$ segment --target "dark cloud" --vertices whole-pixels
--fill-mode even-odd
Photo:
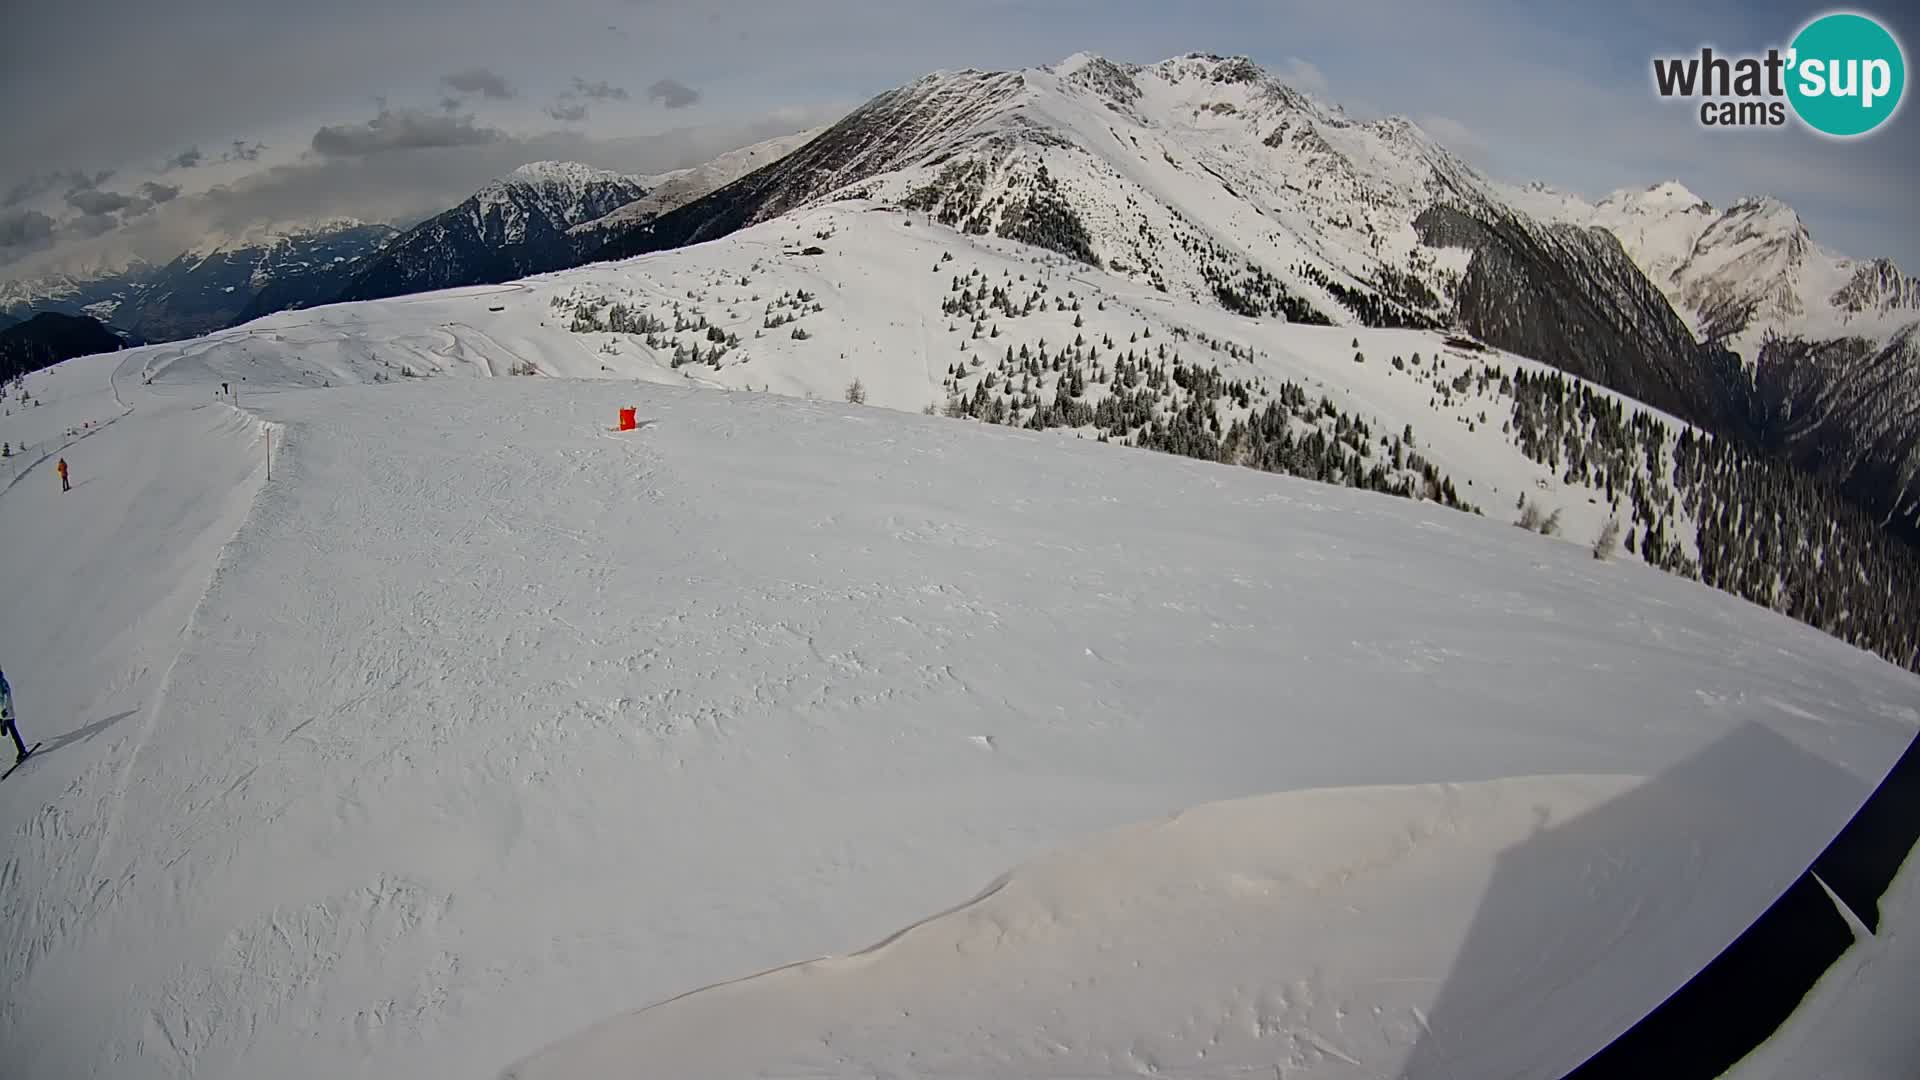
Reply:
[[[440,107],[444,112],[451,113],[457,112],[464,106],[461,98],[449,96],[441,98]]]
[[[498,141],[504,136],[498,130],[476,126],[472,116],[442,115],[411,108],[391,109],[383,106],[376,117],[362,124],[333,125],[321,127],[312,138],[312,150],[326,157],[360,157],[402,150],[480,145]]]
[[[266,147],[261,143],[250,143],[244,140],[233,140],[230,145],[215,161],[219,163],[246,162],[255,162]],[[197,144],[166,159],[162,166],[162,172],[196,168],[208,163],[207,156]]]
[[[109,215],[128,208],[136,201],[133,197],[121,193],[104,191],[91,187],[70,190],[65,197],[67,204],[87,215]]]
[[[54,220],[46,214],[31,210],[11,210],[0,210],[0,261],[9,261],[27,253],[41,249],[51,244],[55,230]]]
[[[599,101],[612,100],[625,101],[630,99],[630,94],[625,88],[611,85],[604,80],[589,82],[577,76],[573,80],[573,94],[593,100]]]
[[[443,76],[441,81],[450,88],[463,94],[478,94],[487,99],[504,100],[515,96],[515,92],[503,75],[483,67],[472,67]]]
[[[64,189],[70,202],[74,195],[90,191],[114,176],[114,170],[104,170],[94,173],[69,169],[31,175],[11,185],[0,200],[0,206],[12,207],[54,191]]]
[[[688,107],[696,103],[700,97],[700,92],[674,79],[666,78],[655,82],[648,89],[648,100],[658,102],[670,109],[679,109]]]
[[[63,231],[87,238],[95,237],[118,228],[121,224],[118,218],[110,214],[85,214],[67,221],[62,227]]]
[[[69,198],[75,193],[95,189],[115,175],[115,170],[107,169],[91,174],[80,171],[70,171],[66,174],[69,182]]]
[[[588,101],[626,101],[631,99],[631,93],[623,87],[615,86],[603,80],[590,82],[576,75],[572,80],[573,88],[559,95],[555,104],[545,110],[548,116],[563,123],[580,123],[587,118],[589,111]]]
[[[149,181],[142,184],[139,190],[140,197],[153,204],[161,204],[171,201],[179,195],[181,188],[176,185],[169,185]]]
[[[10,186],[0,204],[6,207],[12,207],[63,187],[72,188],[88,179],[84,174],[68,171],[55,171],[50,173],[30,175]]]
[[[595,138],[576,131],[558,130],[527,136],[502,135],[492,141],[416,153],[312,158],[267,169],[203,196],[183,197],[177,202],[211,219],[203,228],[231,229],[251,223],[301,217],[350,216],[368,220],[413,222],[450,207],[490,180],[528,162],[543,160],[577,161],[598,167],[639,174],[664,172],[699,164],[725,151],[775,136],[812,127],[844,115],[845,106],[788,111],[746,125],[679,129],[655,135],[609,140]]]

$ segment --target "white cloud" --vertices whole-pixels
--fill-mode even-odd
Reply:
[[[0,263],[37,251],[51,244],[56,230],[54,218],[35,210],[5,209],[0,211]]]
[[[1483,156],[1489,146],[1488,140],[1481,134],[1466,124],[1445,115],[1428,113],[1415,116],[1415,122],[1438,142],[1464,157],[1471,159]]]
[[[1287,57],[1273,72],[1282,82],[1316,97],[1326,97],[1330,92],[1330,85],[1323,71],[1310,61],[1297,57]]]

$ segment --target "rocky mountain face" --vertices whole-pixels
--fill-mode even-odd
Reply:
[[[676,210],[617,233],[593,254],[597,260],[617,259],[716,238],[792,210],[861,181],[938,157],[944,146],[965,136],[969,129],[992,120],[1020,96],[1025,86],[1021,74],[967,71],[954,75],[931,75],[907,87],[883,93],[793,153]]]
[[[1424,238],[1436,246],[1459,246],[1473,253],[1456,295],[1455,314],[1461,326],[1477,337],[1523,355],[1546,358],[1563,370],[1614,388],[1634,387],[1630,396],[1712,430],[1726,430],[1745,421],[1739,397],[1729,397],[1721,381],[1725,372],[1739,369],[1736,356],[1694,339],[1685,323],[1627,255],[1615,236],[1603,229],[1560,224],[1543,227],[1521,216],[1497,215],[1482,221],[1450,207],[1433,207],[1415,221]]]
[[[1643,190],[1616,192],[1596,204],[1536,188],[1520,191],[1519,200],[1546,219],[1603,227],[1618,236],[1630,256],[1701,336],[1739,356],[1740,365],[1715,377],[1745,429],[1763,445],[1840,486],[1855,501],[1909,536],[1920,537],[1920,512],[1913,479],[1920,440],[1920,352],[1913,344],[1920,331],[1920,282],[1886,259],[1852,259],[1819,246],[1793,209],[1774,198],[1746,198],[1719,209],[1672,180]]]
[[[1828,480],[1854,500],[1913,538],[1920,534],[1920,391],[1920,327],[1910,326],[1882,345],[1859,336],[1831,339],[1775,338],[1764,344],[1752,374],[1752,421],[1765,445],[1805,469]]]
[[[1769,337],[1800,337],[1817,340],[1857,337],[1884,344],[1920,318],[1920,281],[1906,275],[1888,259],[1850,259],[1817,244],[1795,210],[1771,197],[1745,198],[1719,209],[1672,180],[1641,190],[1619,190],[1592,206],[1574,196],[1544,197],[1541,188],[1517,190],[1516,201],[1544,220],[1602,227],[1618,236],[1630,256],[1704,337],[1720,341],[1752,365]]]
[[[576,245],[567,233],[575,226],[602,217],[645,196],[650,189],[645,179],[591,168],[576,163],[540,162],[527,165],[489,184],[462,203],[401,235],[358,271],[334,299],[364,300],[473,284],[498,282],[569,265],[575,261]]]

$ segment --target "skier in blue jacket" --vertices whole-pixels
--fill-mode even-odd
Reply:
[[[3,671],[0,671],[0,722],[16,744],[17,752],[16,765],[28,756],[28,749],[18,730],[10,688]]]

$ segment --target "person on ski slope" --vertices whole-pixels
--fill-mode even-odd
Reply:
[[[0,671],[0,723],[15,742],[17,751],[16,764],[25,760],[28,754],[28,749],[18,729],[10,688],[3,671]]]
[[[69,467],[63,456],[57,463],[56,470],[59,476],[63,492],[70,491],[71,487],[69,477]]]

